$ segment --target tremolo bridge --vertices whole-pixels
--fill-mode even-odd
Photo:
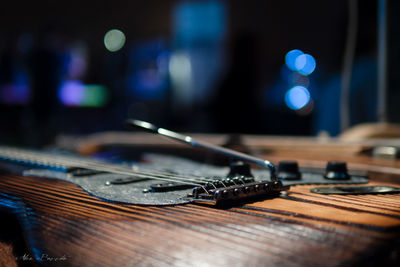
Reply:
[[[144,190],[145,193],[152,192],[164,192],[189,189],[192,189],[192,192],[188,193],[187,198],[199,201],[220,203],[239,202],[242,200],[251,199],[264,198],[267,196],[276,196],[282,191],[288,190],[290,186],[284,186],[281,181],[256,181],[254,177],[238,176],[237,177],[227,178],[214,178],[211,180],[204,180],[200,186],[193,187],[192,185],[173,183],[160,183],[151,185],[149,190]]]
[[[218,203],[222,203],[237,202],[243,200],[253,199],[270,196],[275,196],[279,195],[281,191],[288,190],[290,186],[283,186],[281,181],[268,182],[270,181],[255,181],[247,183],[213,188],[194,187],[192,194],[187,196],[192,197],[196,200],[208,200],[215,201],[218,205]]]

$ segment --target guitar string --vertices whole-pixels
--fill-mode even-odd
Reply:
[[[99,171],[122,171],[125,173],[129,172],[130,175],[134,174],[144,176],[142,175],[161,176],[194,182],[207,182],[207,180],[201,179],[197,178],[205,178],[201,176],[191,176],[192,179],[186,178],[190,175],[178,175],[156,171],[147,171],[143,170],[139,172],[131,167],[120,165],[116,165],[111,163],[88,159],[86,158],[74,158],[70,156],[58,155],[51,155],[44,154],[40,152],[35,152],[27,151],[29,152],[11,151],[15,153],[3,153],[6,157],[13,158],[20,160],[25,160],[29,162],[34,163],[53,166],[61,168],[63,166],[70,167],[95,168]],[[98,170],[99,167],[102,170]]]
[[[118,166],[105,162],[83,158],[79,159],[71,156],[59,155],[54,154],[52,155],[42,153],[44,152],[25,151],[13,149],[8,149],[9,151],[5,153],[6,157],[13,157],[19,159],[26,160],[29,162],[35,162],[39,164],[45,164],[49,165],[49,161],[53,165],[66,165],[70,164],[74,167],[79,167],[88,168],[99,171],[105,171],[133,176],[133,175],[145,178],[151,178],[153,179],[191,185],[201,187],[205,192],[209,194],[203,184],[199,184],[199,182],[203,183],[207,183],[217,189],[212,180],[207,179],[201,176],[192,176],[192,179],[187,179],[188,175],[182,176],[172,175],[168,173],[159,172],[155,171],[151,172],[147,171],[138,172],[130,168],[119,165]],[[219,180],[217,181],[225,187],[228,187],[223,181]],[[231,179],[230,181],[235,185],[237,185],[235,181]],[[239,180],[244,184],[244,181]],[[197,179],[202,178],[204,179]]]
[[[165,175],[162,173],[157,173],[139,172],[127,167],[121,166],[117,166],[105,162],[101,162],[91,161],[87,159],[74,159],[70,157],[66,156],[54,155],[50,156],[37,153],[31,153],[17,154],[12,153],[5,156],[18,160],[27,161],[33,163],[47,165],[61,168],[62,166],[69,167],[78,167],[87,168],[98,171],[102,171],[117,172],[123,174],[136,175],[140,177],[147,178],[149,175],[153,178],[162,178],[163,175],[167,177],[169,175]],[[193,181],[195,180],[189,179],[184,179],[187,181]],[[173,176],[168,178],[174,178]]]
[[[119,174],[128,175],[132,176],[132,175],[141,177],[145,178],[149,178],[168,182],[173,182],[182,184],[186,184],[188,185],[201,187],[207,194],[210,194],[206,188],[201,184],[193,182],[184,181],[180,180],[162,177],[145,174],[135,172],[131,170],[127,171],[123,170],[118,170],[114,169],[110,170],[110,169],[103,166],[97,165],[99,166],[90,166],[91,167],[89,168],[98,171],[102,171],[114,173]],[[80,164],[73,164],[76,165],[80,165],[78,166],[72,166],[75,167],[82,167],[86,168],[89,167],[89,166],[85,166]],[[58,162],[54,161],[53,162],[53,163],[58,164]],[[19,159],[26,160],[22,158],[21,158]],[[37,162],[39,161],[34,161]],[[60,162],[63,163],[65,162]]]
[[[181,175],[178,176],[173,174],[156,171],[143,171],[139,172],[124,166],[111,164],[106,162],[84,158],[73,157],[68,155],[59,155],[55,154],[51,155],[33,151],[20,150],[9,148],[11,149],[6,149],[6,153],[2,153],[9,157],[13,157],[41,164],[49,164],[50,161],[54,165],[65,165],[70,164],[74,167],[81,167],[95,169],[99,171],[105,171],[128,175],[132,176],[133,174],[140,177],[147,178],[151,178],[164,181],[180,183],[202,187],[206,191],[203,185],[198,183],[208,183],[216,189],[217,187],[214,185],[213,180],[208,179],[203,176],[191,176],[192,179],[188,179],[188,175],[183,176]],[[227,185],[221,180],[217,181],[227,188]],[[235,185],[237,185],[234,179],[229,180]],[[244,184],[246,183],[244,181],[238,180]],[[82,164],[82,160],[85,164]]]
[[[89,160],[85,159],[87,164],[80,164],[73,158],[68,157],[67,160],[67,164],[71,164],[71,165],[75,166],[79,165],[79,167],[90,168],[99,170],[100,167],[102,171],[123,172],[130,175],[134,174],[138,176],[145,177],[149,177],[157,179],[170,179],[167,181],[176,181],[178,180],[184,182],[196,183],[203,182],[208,182],[203,179],[201,180],[196,178],[202,178],[193,176],[190,178],[189,174],[185,176],[172,174],[163,172],[141,170],[141,171],[136,170],[131,167],[127,166],[115,165],[111,163]],[[64,161],[66,158],[62,158]],[[195,184],[198,185],[200,184]]]
[[[130,168],[105,162],[83,158],[73,158],[72,156],[58,155],[55,154],[51,155],[42,153],[44,152],[27,151],[10,148],[5,148],[5,154],[3,148],[3,154],[7,159],[7,157],[39,164],[50,165],[57,167],[61,167],[70,164],[74,167],[78,167],[89,168],[98,171],[106,171],[114,173],[129,175],[133,175],[145,178],[150,178],[165,181],[186,184],[201,187],[207,194],[208,192],[202,183],[211,182],[210,185],[216,189],[217,187],[213,184],[212,180],[204,179],[205,177],[199,176],[191,176],[192,179],[187,178],[188,176],[177,175],[156,171],[142,171],[140,172]],[[225,187],[227,187],[223,181],[218,181]],[[236,181],[231,180],[232,183],[236,185]],[[202,177],[203,179],[197,179]]]

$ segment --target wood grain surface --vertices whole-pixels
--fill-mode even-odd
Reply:
[[[218,209],[205,205],[194,204],[159,207],[114,204],[103,201],[89,195],[76,185],[56,180],[0,174],[0,205],[7,214],[16,216],[21,226],[27,249],[20,254],[13,253],[17,263],[21,265],[40,262],[45,265],[74,266],[370,266],[395,265],[399,263],[400,213],[400,194],[382,195],[321,195],[310,193],[310,188],[317,187],[312,185],[292,186],[288,193],[275,198],[227,209]],[[300,157],[295,153],[290,154],[286,151],[269,154],[274,160],[290,158],[317,160],[328,156],[304,154]],[[369,184],[380,184],[397,185],[377,179]],[[392,180],[396,181],[397,175],[391,174]]]
[[[161,266],[165,265],[184,266],[218,265],[227,266],[271,266],[275,265],[294,266],[313,266],[322,265],[330,266],[362,264],[381,259],[399,236],[400,224],[400,195],[352,196],[326,196],[309,193],[310,186],[296,186],[285,196],[226,210],[222,210],[193,204],[164,207],[145,207],[107,203],[90,196],[75,185],[59,181],[16,176],[3,176],[0,182],[0,189],[2,193],[2,202],[12,202],[13,208],[20,217],[28,245],[31,250],[27,254],[44,259],[44,263],[52,263],[57,259],[59,264],[78,266],[86,265],[99,266]],[[20,261],[24,255],[16,255]]]

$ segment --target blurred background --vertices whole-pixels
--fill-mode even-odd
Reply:
[[[123,121],[128,117],[146,120],[178,131],[208,133],[238,133],[284,135],[316,135],[322,132],[335,136],[340,133],[340,96],[345,47],[351,13],[348,0],[324,1],[311,0],[307,1],[285,0],[276,1],[236,0],[184,1],[174,0],[120,1],[78,1],[74,0],[10,1],[3,1],[0,16],[0,143],[40,146],[50,142],[59,134],[78,135],[102,131],[123,129]],[[377,69],[376,65],[377,23],[377,1],[365,0],[357,4],[357,17],[356,44],[350,86],[349,125],[376,121]]]

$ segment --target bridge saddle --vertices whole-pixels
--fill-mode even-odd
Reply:
[[[284,186],[281,181],[256,181],[252,178],[247,177],[242,179],[244,183],[231,185],[226,186],[224,183],[220,182],[212,183],[212,188],[210,184],[208,185],[195,187],[192,193],[187,196],[191,197],[198,201],[211,201],[220,204],[242,202],[258,198],[266,198],[275,196],[279,195],[281,191],[285,191],[289,190],[289,186]],[[229,178],[224,180],[230,180]]]

